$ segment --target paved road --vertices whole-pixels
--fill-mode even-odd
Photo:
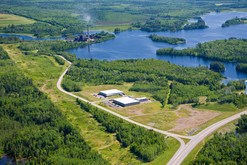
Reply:
[[[225,119],[214,124],[201,131],[201,132],[194,136],[192,136],[192,140],[188,143],[178,152],[174,155],[172,159],[171,158],[167,165],[178,165],[182,163],[183,161],[188,155],[197,145],[198,144],[209,135],[211,134],[218,129],[223,126],[230,122],[235,120],[241,117],[241,115],[246,114],[247,114],[247,110],[245,111],[244,111],[235,115]]]
[[[85,99],[66,91],[61,87],[61,83],[64,76],[70,67],[72,63],[61,56],[58,56],[62,58],[70,64],[69,66],[60,77],[57,83],[57,88],[62,92],[79,99],[92,105],[98,108],[121,118],[129,122],[145,128],[148,129],[158,132],[165,135],[170,136],[176,139],[181,143],[180,147],[173,157],[170,160],[167,165],[177,165],[181,164],[186,157],[196,146],[199,143],[209,135],[221,127],[230,122],[239,118],[240,118],[241,115],[246,114],[247,114],[247,110],[230,117],[216,123],[208,127],[196,135],[192,136],[185,136],[172,133],[165,131],[160,130],[152,127],[141,124],[132,120],[127,117],[123,116],[108,109],[98,105]],[[185,144],[183,140],[180,138],[191,139],[185,146]]]

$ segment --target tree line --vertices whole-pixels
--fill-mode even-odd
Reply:
[[[144,161],[149,162],[153,160],[159,155],[167,149],[167,144],[165,139],[163,135],[153,131],[154,130],[148,130],[144,128],[125,121],[115,116],[97,108],[98,107],[94,107],[88,103],[85,103],[77,99],[78,104],[80,105],[82,109],[92,114],[95,119],[105,127],[108,132],[112,133],[116,133],[117,139],[123,146],[124,147],[130,147],[130,151],[137,155],[140,159]]]
[[[247,51],[247,39],[236,39],[233,38],[229,39],[212,41],[201,44],[201,43],[197,44],[195,48],[189,48],[181,50],[177,50],[172,48],[163,48],[156,51],[157,55],[168,55],[189,56],[196,56],[214,60],[221,61],[232,62],[236,62],[247,63],[247,55],[246,57]]]
[[[245,63],[238,63],[236,66],[236,70],[239,72],[247,73],[247,64]]]
[[[175,45],[181,43],[185,43],[186,41],[185,39],[181,38],[170,37],[158,36],[154,34],[152,34],[148,36],[152,41],[158,42],[162,42],[170,44],[174,44]]]
[[[232,25],[244,24],[247,20],[247,18],[234,18],[232,19],[225,21],[226,22],[222,24],[222,27],[228,27]]]

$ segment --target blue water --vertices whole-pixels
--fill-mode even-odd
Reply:
[[[105,60],[130,59],[138,59],[151,58],[158,59],[170,62],[177,65],[191,67],[204,66],[208,66],[213,60],[207,60],[199,57],[179,56],[156,56],[156,50],[160,48],[165,48],[172,47],[178,49],[182,49],[190,47],[195,47],[197,43],[202,43],[214,40],[227,39],[231,37],[240,38],[247,38],[247,24],[236,25],[228,27],[222,28],[221,25],[227,20],[237,17],[247,17],[247,12],[229,12],[227,13],[210,13],[202,16],[209,28],[205,29],[189,30],[186,31],[184,30],[176,32],[157,32],[153,33],[145,32],[138,30],[128,31],[117,34],[115,39],[107,41],[102,43],[94,44],[90,46],[90,51],[86,48],[78,48],[67,51],[68,52],[76,54],[77,57],[86,59],[93,58],[101,60],[107,59]],[[156,34],[162,36],[186,38],[186,44],[172,45],[164,43],[160,43],[151,41],[147,36],[151,34]],[[227,79],[223,81],[225,83],[231,80],[236,80],[243,79],[247,78],[247,74],[235,72],[236,63],[230,63],[224,62],[226,69],[226,71],[222,73]]]
[[[3,156],[0,160],[0,165],[6,165],[8,162],[10,165],[14,165],[16,163],[11,162],[11,159],[9,157],[5,156]]]
[[[21,38],[23,40],[50,40],[61,39],[65,39],[65,37],[61,37],[49,38],[41,38],[43,39],[35,38],[30,36],[22,35],[7,34],[0,34],[1,36],[6,37],[11,36],[15,36]]]
[[[77,48],[69,50],[68,52],[76,54],[77,57],[86,59],[93,58],[101,60],[107,59],[105,60],[130,59],[140,59],[149,58],[158,59],[170,62],[177,65],[191,67],[204,66],[208,66],[213,60],[207,60],[199,57],[181,56],[156,56],[156,50],[160,48],[165,48],[172,47],[178,49],[182,49],[190,47],[195,47],[197,43],[202,43],[214,40],[227,39],[231,37],[240,38],[247,38],[247,24],[236,25],[228,27],[222,28],[221,25],[227,20],[237,17],[247,17],[247,12],[238,12],[216,13],[213,12],[202,16],[209,28],[205,29],[190,30],[184,31],[184,30],[176,32],[157,32],[153,33],[145,32],[138,30],[128,31],[122,32],[116,35],[116,38],[105,42],[91,45],[90,48]],[[147,36],[151,34],[156,34],[162,36],[186,38],[186,44],[172,45],[164,43],[160,43],[151,41]],[[223,81],[225,83],[231,80],[247,79],[247,74],[243,73],[239,73],[235,71],[236,63],[230,63],[224,62],[226,69],[227,70],[221,74],[228,78]],[[33,39],[38,40],[28,36],[16,35],[27,40]],[[54,39],[54,38],[47,38],[42,40]],[[63,39],[63,37],[55,38],[55,39]],[[9,35],[3,34],[4,37]],[[95,31],[91,32],[95,34]]]

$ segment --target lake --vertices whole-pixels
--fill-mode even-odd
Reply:
[[[170,61],[171,63],[187,67],[208,66],[213,60],[207,60],[200,57],[180,56],[156,56],[156,50],[160,48],[166,48],[170,47],[178,49],[183,49],[189,47],[195,47],[197,43],[202,43],[214,40],[227,39],[231,37],[240,38],[247,38],[247,24],[236,25],[228,27],[222,28],[221,25],[227,20],[237,17],[247,17],[247,12],[238,12],[216,13],[213,12],[202,16],[209,28],[205,29],[189,30],[186,31],[184,30],[176,32],[146,32],[138,30],[128,31],[122,32],[116,35],[116,38],[102,43],[94,44],[90,46],[90,51],[86,48],[77,48],[67,51],[68,52],[76,54],[76,56],[80,58],[84,58],[88,59],[93,58],[101,60],[134,59],[140,59],[149,58],[158,59],[166,61]],[[226,83],[231,80],[236,80],[243,79],[247,78],[247,74],[243,73],[239,73],[235,70],[236,63],[230,63],[224,62],[226,69],[226,71],[222,73],[227,79],[222,81]],[[152,34],[156,34],[162,36],[173,37],[186,38],[186,44],[173,45],[162,43],[154,42],[146,36]]]
[[[115,39],[111,40],[101,43],[90,45],[90,48],[77,48],[69,50],[68,52],[76,54],[77,57],[89,59],[92,58],[103,60],[131,59],[150,59],[150,58],[163,60],[165,61],[169,61],[174,64],[187,67],[208,66],[212,61],[200,57],[180,56],[156,56],[156,50],[160,48],[166,48],[170,47],[178,49],[183,49],[189,47],[195,47],[197,43],[202,43],[214,40],[227,39],[231,37],[240,38],[247,38],[247,24],[236,25],[228,27],[222,28],[221,25],[227,20],[237,17],[247,17],[247,12],[236,12],[231,12],[217,13],[213,12],[202,16],[209,28],[205,29],[190,30],[184,31],[184,30],[176,32],[144,32],[139,30],[127,31],[117,34]],[[247,74],[238,72],[235,70],[236,63],[223,62],[227,70],[221,74],[228,78],[222,81],[225,83],[229,82],[227,81],[243,79],[247,78]],[[162,36],[173,37],[186,38],[186,44],[173,45],[162,43],[154,42],[146,36],[152,34],[156,34]],[[14,35],[22,38],[26,40],[34,39],[39,40],[28,36],[18,35]],[[42,39],[40,40],[61,39],[65,39],[62,37],[57,38],[50,38]],[[12,35],[0,34],[6,36],[14,36]],[[90,32],[95,34],[95,31]]]

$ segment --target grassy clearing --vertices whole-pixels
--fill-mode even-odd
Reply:
[[[0,26],[6,26],[14,24],[13,25],[27,24],[31,24],[35,23],[35,21],[30,19],[28,19],[24,17],[19,16],[10,14],[0,14]]]
[[[188,118],[191,113],[189,110],[183,108],[182,107],[178,113],[179,116],[184,118]]]
[[[122,24],[120,25],[98,25],[92,28],[91,30],[100,31],[104,31],[115,32],[113,31],[117,28],[120,28],[121,31],[127,31],[132,29],[133,30],[137,30],[138,28],[131,27],[131,25],[127,24]]]
[[[191,139],[181,138],[185,143],[186,145],[190,140]]]
[[[236,111],[237,109],[237,107],[232,103],[218,104],[220,103],[207,103],[209,104],[198,105],[193,108],[202,109],[210,110],[221,111],[225,112]]]
[[[83,90],[79,92],[75,92],[76,95],[88,98],[91,101],[97,101],[102,100],[92,95],[93,93],[98,94],[100,90],[101,91],[104,90],[117,89],[122,91],[127,95],[135,97],[141,97],[145,96],[146,97],[151,98],[151,94],[149,94],[142,92],[137,92],[129,91],[129,87],[130,89],[133,84],[134,83],[132,83],[125,83],[122,85],[107,85],[89,86],[83,86]],[[108,99],[116,98],[116,96],[112,97],[108,97]],[[120,97],[122,96],[117,96]]]
[[[148,125],[150,123],[154,123],[154,125],[153,127],[163,130],[168,130],[176,126],[176,122],[175,121],[179,118],[175,113],[171,112],[163,112],[165,113],[160,113],[151,115],[147,115],[143,116],[133,117],[132,119],[143,124]]]
[[[101,103],[97,103],[100,105],[107,108],[124,116],[131,116],[152,113],[164,112],[165,108],[161,108],[161,106],[160,102],[142,103],[138,105],[128,107],[124,107],[117,109],[107,106],[103,102],[107,101],[103,99],[99,99],[91,94],[96,94],[103,90],[117,89],[123,91],[127,96],[140,97],[146,97],[153,100],[152,95],[148,93],[140,92],[129,91],[129,90],[133,84],[134,83],[125,83],[122,85],[109,85],[89,86],[84,86],[82,91],[78,92],[74,92],[74,94],[75,94],[86,99],[90,101],[102,101]],[[122,97],[117,95],[117,96],[109,97],[106,99],[112,99]]]

